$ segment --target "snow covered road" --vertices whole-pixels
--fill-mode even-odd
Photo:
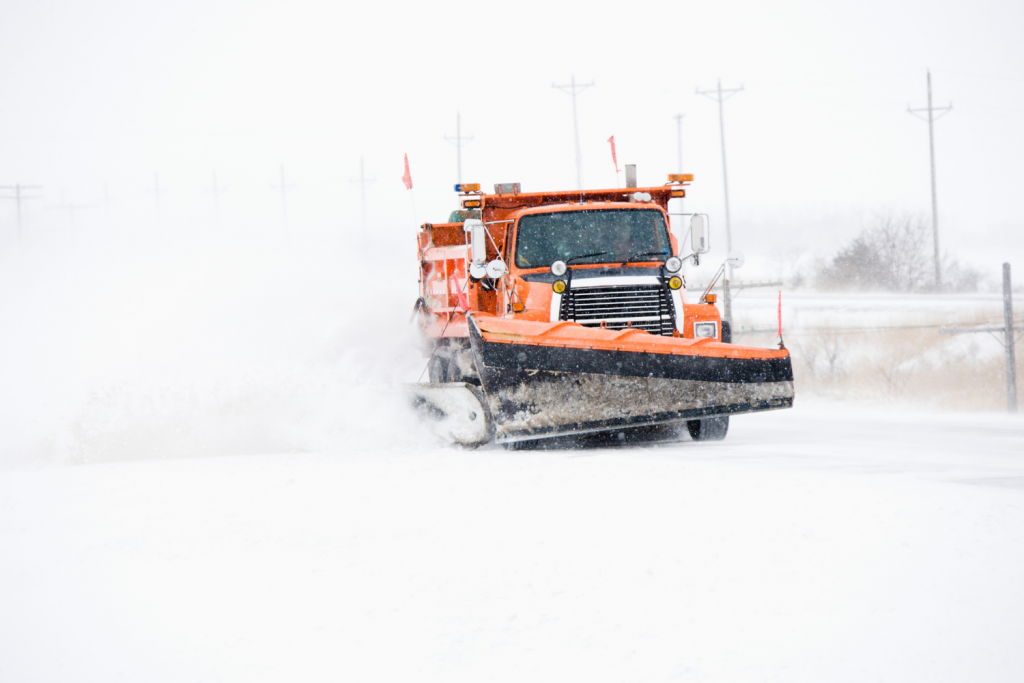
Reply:
[[[0,469],[0,681],[459,681],[586,680],[661,681],[1018,681],[1024,674],[1024,420],[1000,415],[912,415],[803,404],[794,410],[734,419],[729,439],[721,444],[679,443],[584,451],[418,450],[397,439],[343,453],[183,458]]]

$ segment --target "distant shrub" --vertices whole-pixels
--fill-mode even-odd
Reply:
[[[828,262],[819,269],[815,279],[819,288],[830,290],[845,290],[905,292],[935,291],[934,264],[931,230],[928,222],[918,216],[889,214],[879,215]],[[980,272],[947,257],[942,260],[943,291],[976,291],[982,278]]]

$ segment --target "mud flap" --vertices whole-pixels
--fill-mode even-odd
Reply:
[[[406,384],[403,388],[412,405],[437,436],[450,443],[473,447],[489,443],[494,435],[494,426],[484,397],[479,387],[465,383],[425,383],[421,384]]]

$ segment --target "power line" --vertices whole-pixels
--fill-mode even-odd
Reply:
[[[462,182],[461,167],[461,152],[463,141],[469,141],[473,140],[473,136],[465,137],[461,136],[461,119],[460,112],[457,112],[457,118],[456,135],[453,139],[445,135],[444,139],[449,142],[455,144],[457,151],[457,182],[461,184]]]
[[[572,99],[572,105],[574,132],[577,173],[578,189],[583,191],[582,161],[578,130],[576,99],[577,94],[585,89],[594,85],[594,82],[576,85],[574,75],[572,75],[570,85],[557,85],[553,84],[553,88],[558,89],[571,95]]]
[[[928,104],[926,108],[913,109],[908,105],[908,112],[928,122],[929,137],[931,178],[932,214],[934,245],[934,259],[936,288],[941,287],[942,282],[941,277],[939,245],[937,211],[936,171],[935,164],[935,153],[933,125],[936,120],[953,108],[951,103],[945,107],[933,107],[932,100],[932,92],[930,70],[927,70],[927,88]],[[927,112],[927,118],[920,116],[918,112]],[[939,116],[934,116],[937,111]]]
[[[366,186],[371,183],[375,182],[376,178],[366,178],[365,173],[363,156],[360,156],[360,175],[359,179],[350,179],[349,183],[359,184],[361,193],[362,227],[362,232],[364,241],[366,237]]]
[[[42,189],[42,186],[36,186],[16,184],[8,186],[0,186],[0,190],[14,190],[14,196],[0,197],[0,199],[5,199],[15,201],[16,205],[17,225],[17,231],[19,242],[22,238],[22,203],[28,200],[40,198],[40,195],[25,195],[21,192],[25,190],[35,190]]]
[[[731,253],[732,249],[730,214],[724,129],[724,118],[723,107],[724,101],[733,95],[743,90],[743,86],[732,89],[723,89],[719,78],[716,90],[702,91],[698,88],[695,93],[703,95],[718,102],[719,109],[724,191],[727,246],[727,251]],[[727,264],[727,276],[724,281],[723,292],[725,320],[731,320],[731,299],[729,291],[729,282],[731,278],[732,265]]]

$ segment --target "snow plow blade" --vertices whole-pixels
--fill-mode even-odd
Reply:
[[[639,329],[613,330],[586,327],[570,322],[547,323],[504,319],[478,314],[470,316],[469,329],[471,346],[498,443],[653,425],[791,407],[794,396],[792,367],[789,351],[724,344],[712,339],[691,339],[652,335]]]
[[[447,442],[472,447],[482,445],[491,441],[494,436],[493,425],[480,388],[467,383],[435,383],[431,384],[407,384],[404,388],[414,408],[429,422],[434,433]]]

